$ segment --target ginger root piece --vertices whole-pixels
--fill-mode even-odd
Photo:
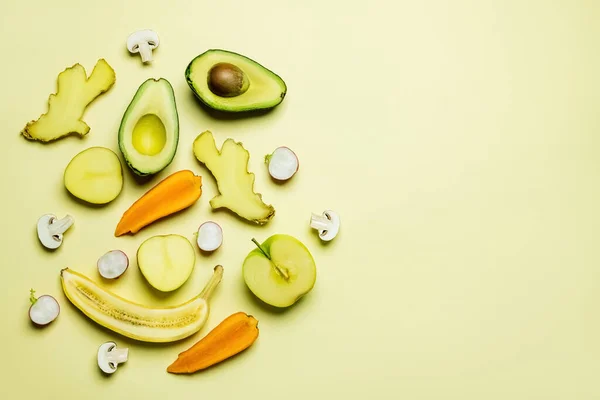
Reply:
[[[249,153],[242,145],[230,138],[224,142],[221,151],[217,149],[212,132],[206,130],[196,138],[193,145],[193,152],[196,158],[209,169],[217,182],[218,189],[220,194],[209,201],[212,209],[227,208],[243,218],[259,225],[263,225],[270,221],[275,213],[274,207],[263,202],[262,195],[254,192],[255,175],[248,170]]]
[[[83,66],[76,64],[60,73],[57,80],[57,92],[49,96],[47,113],[41,115],[39,119],[29,122],[21,132],[24,137],[30,140],[35,140],[43,142],[49,142],[73,134],[85,136],[91,128],[81,119],[87,106],[101,94],[109,90],[114,84],[116,80],[115,72],[104,59],[99,59],[88,79],[86,76],[86,72]]]

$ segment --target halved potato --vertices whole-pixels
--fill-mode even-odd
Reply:
[[[67,190],[75,197],[92,204],[105,204],[110,202],[117,198],[123,187],[123,178],[122,167],[119,158],[112,150],[102,147],[91,147],[81,152],[74,157],[67,166],[64,173],[64,184]]]
[[[194,249],[189,240],[182,236],[174,234],[152,236],[141,244],[137,252],[137,259],[138,265],[142,274],[151,286],[160,291],[165,292],[169,292],[177,289],[183,285],[189,278],[193,270],[196,258]]]

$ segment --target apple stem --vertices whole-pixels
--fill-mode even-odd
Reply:
[[[214,273],[213,275],[200,294],[200,297],[206,301],[210,298],[211,294],[221,281],[223,274],[223,268],[221,265],[217,265],[214,269]]]
[[[271,262],[276,270],[285,280],[289,280],[289,274],[273,262],[270,256],[263,248],[258,242],[255,238],[252,238],[252,241],[258,248]]]
[[[37,301],[37,299],[34,294],[35,294],[35,290],[31,289],[30,290],[30,301],[32,305],[36,303]]]
[[[265,256],[270,260],[271,260],[271,258],[270,256],[263,248],[254,237],[253,239],[252,237],[252,241]]]

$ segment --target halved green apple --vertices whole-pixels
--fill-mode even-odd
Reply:
[[[137,252],[137,259],[138,265],[142,274],[150,285],[156,289],[163,292],[169,292],[177,289],[183,285],[189,278],[193,270],[196,258],[194,249],[189,240],[182,236],[173,234],[154,236],[144,241],[140,246]]]
[[[304,244],[292,236],[281,234],[277,234],[270,237],[261,244],[252,238],[257,247],[248,254],[243,263],[243,276],[246,284],[253,294],[264,302],[272,306],[283,308],[293,305],[303,296],[313,289],[316,279],[316,267],[315,262],[310,252]]]

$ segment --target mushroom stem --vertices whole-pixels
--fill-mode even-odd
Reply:
[[[73,217],[67,214],[65,217],[59,220],[54,219],[50,225],[49,224],[48,231],[51,236],[60,235],[70,228],[74,221]]]
[[[318,215],[314,213],[312,213],[310,225],[313,228],[319,230],[328,230],[331,224],[331,220],[324,215]]]
[[[107,359],[109,363],[117,365],[118,364],[126,362],[128,359],[128,348],[113,348],[112,350],[107,353]]]
[[[152,61],[152,50],[150,47],[147,43],[140,43],[139,46],[139,52],[141,56],[142,62],[146,63],[147,62]]]

